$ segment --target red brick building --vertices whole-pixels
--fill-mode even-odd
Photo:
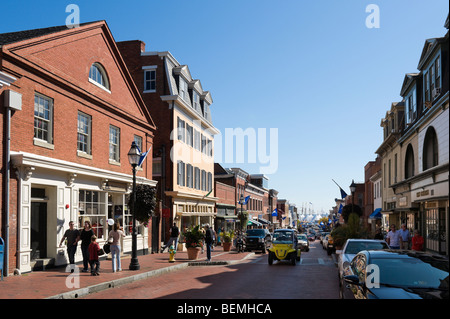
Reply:
[[[215,178],[218,189],[215,196],[219,199],[216,205],[217,209],[216,226],[227,229],[232,229],[236,226],[238,213],[241,209],[249,214],[249,222],[248,226],[252,226],[260,227],[265,225],[269,227],[272,223],[271,212],[276,206],[276,191],[267,189],[267,178],[262,174],[251,175],[239,168],[224,169],[220,164],[215,163]],[[241,199],[248,197],[246,204],[241,206]],[[234,204],[229,198],[234,189]],[[225,193],[225,185],[229,187]]]
[[[1,235],[8,243],[7,260],[8,272],[12,273],[16,269],[24,273],[33,269],[34,261],[45,259],[59,266],[68,263],[66,249],[60,248],[59,243],[70,221],[74,221],[76,226],[81,229],[86,221],[90,221],[101,244],[108,234],[107,218],[113,218],[125,226],[131,224],[131,215],[127,205],[127,199],[132,183],[132,170],[126,154],[134,140],[144,152],[152,147],[156,127],[129,73],[108,27],[105,20],[84,24],[72,29],[62,26],[0,34],[0,79],[10,79],[0,86],[1,134],[2,147],[0,151],[1,183]],[[152,180],[152,159],[150,155],[137,171],[137,182],[156,187],[156,182]],[[147,250],[149,245],[148,228],[138,226],[138,251]],[[124,253],[131,250],[130,227],[124,227],[127,236],[123,239],[122,246]],[[81,250],[77,249],[76,262],[81,261]],[[10,129],[10,145],[6,143]]]

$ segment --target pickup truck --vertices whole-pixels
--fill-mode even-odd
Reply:
[[[246,242],[245,246],[246,250],[250,251],[255,250],[261,250],[262,253],[265,254],[267,249],[271,244],[272,237],[270,233],[267,229],[249,229],[246,233]]]

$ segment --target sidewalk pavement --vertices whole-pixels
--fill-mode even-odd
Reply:
[[[251,252],[237,253],[236,251],[224,252],[222,246],[217,246],[212,253],[211,263],[206,261],[206,250],[196,261],[188,260],[187,251],[175,253],[175,262],[169,263],[169,252],[138,256],[140,266],[140,270],[135,271],[127,270],[131,259],[130,255],[124,255],[121,261],[123,271],[112,273],[112,260],[100,260],[100,276],[91,276],[90,272],[85,273],[81,272],[82,267],[82,263],[75,266],[78,268],[73,274],[66,272],[66,267],[60,267],[50,268],[43,271],[35,271],[17,276],[9,276],[0,281],[0,299],[75,299],[96,292],[115,287],[135,281],[162,274],[183,269],[189,266],[198,265],[223,265],[237,263],[253,255]]]

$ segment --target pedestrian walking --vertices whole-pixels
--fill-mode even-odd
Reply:
[[[208,223],[206,226],[205,239],[205,241],[207,249],[207,260],[208,262],[211,261],[211,247],[214,241],[214,235],[212,230],[209,225]]]
[[[374,238],[374,239],[383,240],[384,238],[383,234],[382,233],[381,228],[377,228]]]
[[[96,241],[97,237],[93,234],[91,237],[91,242],[88,247],[89,255],[89,262],[91,269],[91,275],[94,276],[99,276],[100,266],[100,264],[98,254],[100,247],[98,243]]]
[[[80,239],[80,233],[77,228],[76,230],[74,227],[74,222],[70,220],[69,225],[69,229],[65,231],[65,232],[60,242],[60,247],[62,247],[62,243],[67,239],[67,251],[69,259],[69,263],[71,266],[71,271],[73,274],[75,267],[75,255],[77,247],[78,242]]]
[[[81,232],[80,235],[81,243],[81,247],[83,259],[83,267],[82,272],[88,272],[89,270],[89,247],[91,243],[91,239],[94,234],[93,230],[91,226],[90,221],[85,221],[84,223],[84,227]]]
[[[113,272],[122,271],[121,264],[120,255],[121,251],[120,240],[121,237],[125,237],[125,235],[123,231],[123,227],[121,227],[119,222],[115,222],[113,229],[109,234],[108,238],[108,242],[110,242],[110,247],[112,259],[112,268]]]
[[[400,249],[401,234],[400,233],[397,229],[396,231],[396,227],[393,223],[390,228],[392,228],[391,229],[387,235],[386,240],[390,247],[390,248],[395,249]]]
[[[175,249],[175,251],[177,251],[179,232],[179,230],[174,221],[172,228],[171,226],[170,231],[170,237],[168,243],[161,249],[161,253],[163,253],[166,248],[173,244]]]
[[[204,252],[205,242],[205,233],[206,235],[205,226],[206,228],[205,224],[200,230],[200,231],[202,234],[203,235],[201,249],[201,254],[205,253]]]
[[[211,227],[211,229],[213,236],[213,240],[211,244],[211,251],[214,251],[214,247],[216,243],[217,239],[216,240],[217,236],[216,232],[213,227],[212,229]]]
[[[406,224],[402,224],[401,227],[401,229],[399,231],[401,235],[400,248],[401,249],[409,249],[409,245],[411,238],[410,233],[406,226]]]
[[[423,249],[424,239],[420,234],[418,230],[416,230],[418,229],[414,230],[414,235],[412,238],[412,250],[418,251],[422,251]]]

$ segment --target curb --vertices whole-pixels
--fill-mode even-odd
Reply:
[[[229,265],[236,264],[254,255],[254,253],[252,253],[239,260],[223,261],[209,261],[185,262],[181,264],[162,268],[143,273],[138,274],[109,281],[86,287],[45,298],[46,299],[75,299],[89,295],[89,294],[99,292],[108,289],[131,283],[137,281],[183,269],[184,269],[190,266],[206,266],[225,265]]]
[[[120,278],[95,285],[63,293],[53,296],[44,299],[76,299],[97,292],[116,287],[136,281],[159,275],[186,268],[188,267],[188,263],[183,263],[181,264],[167,267],[147,272],[134,275],[128,277]]]

